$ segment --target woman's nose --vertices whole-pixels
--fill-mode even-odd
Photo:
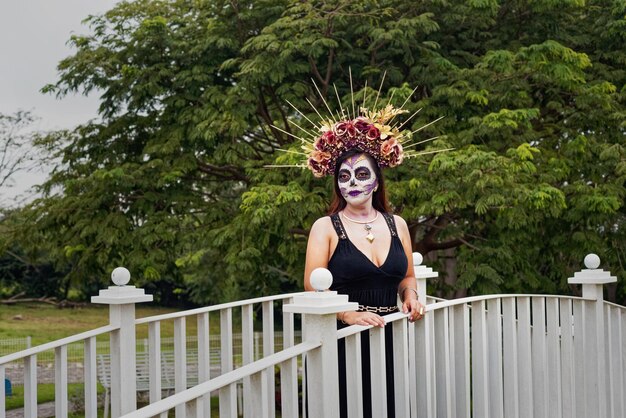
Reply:
[[[356,184],[355,179],[353,176],[350,181],[350,186],[354,186]]]

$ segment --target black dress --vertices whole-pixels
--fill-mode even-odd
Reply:
[[[379,268],[349,240],[346,234],[345,229],[338,214],[331,215],[331,220],[339,239],[337,246],[328,263],[328,270],[333,274],[333,282],[331,288],[341,294],[348,295],[350,301],[366,307],[397,307],[397,293],[399,284],[406,274],[408,266],[408,261],[400,239],[398,235],[393,215],[382,213],[391,233],[391,240],[389,252],[385,261]],[[361,336],[364,418],[372,418],[371,403],[371,385],[369,357],[369,331],[363,331]],[[392,326],[385,326],[385,333],[387,408],[389,418],[395,417],[394,396]],[[340,417],[347,417],[345,343],[343,339],[338,342],[339,357]],[[344,323],[338,322],[338,328],[347,327]]]

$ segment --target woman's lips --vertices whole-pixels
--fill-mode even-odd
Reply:
[[[360,195],[363,192],[354,190],[347,193],[352,197],[355,197]]]

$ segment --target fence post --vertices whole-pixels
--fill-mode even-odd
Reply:
[[[600,259],[596,254],[589,254],[584,258],[584,263],[587,268],[575,273],[574,277],[568,279],[568,284],[582,284],[582,297],[591,301],[586,303],[583,312],[584,319],[583,330],[584,363],[585,401],[585,411],[577,411],[577,416],[593,416],[601,418],[607,417],[607,388],[605,379],[609,372],[606,365],[605,336],[605,324],[603,290],[603,285],[617,281],[616,276],[611,276],[610,272],[599,269]]]
[[[425,318],[408,327],[409,361],[409,375],[411,379],[409,386],[410,408],[414,416],[428,416],[429,412],[434,410],[435,395],[434,393],[435,381],[434,364],[431,354],[434,350],[432,335],[434,321],[431,313],[427,314]],[[416,278],[418,301],[426,307],[427,301],[427,278],[438,277],[438,273],[429,267],[422,265],[423,257],[420,252],[413,252],[413,258],[414,274]]]
[[[423,256],[418,252],[414,252],[413,257],[414,273],[416,278],[417,286],[418,299],[421,304],[426,305],[427,301],[426,297],[427,293],[427,278],[431,278],[438,277],[438,272],[434,272],[432,268],[421,265],[423,261]]]
[[[153,295],[146,295],[143,289],[139,289],[134,286],[127,285],[130,279],[130,272],[121,266],[113,270],[111,277],[115,285],[104,290],[100,290],[99,295],[91,298],[91,303],[109,304],[110,325],[120,328],[110,333],[111,373],[111,417],[116,418],[122,415],[136,410],[136,346],[135,323],[135,303],[153,301]]]
[[[311,418],[319,417],[330,418],[339,418],[338,352],[337,347],[337,332],[336,313],[346,311],[354,311],[358,309],[358,304],[354,302],[348,302],[348,295],[338,295],[336,291],[327,291],[332,282],[332,275],[327,269],[317,268],[311,274],[311,284],[316,291],[303,293],[293,297],[293,303],[284,305],[283,312],[302,313],[302,322],[303,342],[310,341],[321,342],[321,347],[310,352],[306,357],[305,372],[307,391],[307,416]]]

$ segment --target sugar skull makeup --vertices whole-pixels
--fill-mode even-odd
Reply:
[[[338,174],[338,186],[341,194],[347,202],[357,205],[364,203],[371,198],[373,192],[378,185],[378,180],[370,159],[364,154],[360,154],[347,158],[341,165]]]

